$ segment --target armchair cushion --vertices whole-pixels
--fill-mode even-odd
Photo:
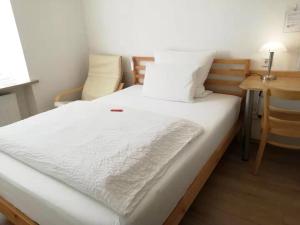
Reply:
[[[82,100],[92,100],[100,97],[114,92],[118,88],[121,78],[122,73],[121,72],[121,56],[97,55],[90,55],[89,60],[89,71],[88,76],[83,88],[82,95]]]

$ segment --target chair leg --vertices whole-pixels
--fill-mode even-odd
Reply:
[[[268,133],[265,131],[264,130],[261,136],[261,139],[258,151],[257,150],[256,160],[254,165],[253,174],[256,175],[261,164],[262,160],[266,145],[267,141],[267,137]]]

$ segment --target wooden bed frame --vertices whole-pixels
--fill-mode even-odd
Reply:
[[[241,114],[239,118],[218,146],[217,148],[209,159],[199,172],[198,174],[176,206],[170,214],[164,223],[164,225],[175,225],[179,224],[181,220],[211,174],[228,147],[232,140],[241,128]],[[219,93],[235,95],[244,98],[245,93],[238,87],[242,80],[244,80],[249,73],[250,63],[250,59],[215,59],[208,78],[205,84],[206,89]],[[37,225],[37,223],[32,220],[18,209],[0,196],[0,212],[6,216],[9,221],[16,225]],[[154,61],[154,57],[136,57],[131,58],[133,59],[133,66],[134,84],[142,84],[144,76],[145,63]]]

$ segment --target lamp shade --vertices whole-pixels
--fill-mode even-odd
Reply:
[[[280,42],[269,42],[265,44],[260,48],[261,53],[262,52],[283,52],[287,51],[287,48]]]

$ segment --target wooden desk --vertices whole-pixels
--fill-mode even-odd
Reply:
[[[240,88],[247,91],[246,94],[245,115],[244,122],[243,140],[242,155],[243,160],[249,160],[249,147],[251,135],[252,123],[253,104],[254,96],[255,91],[262,91],[265,89],[270,87],[283,89],[288,90],[300,90],[300,77],[294,76],[296,77],[290,76],[277,76],[277,80],[271,81],[262,81],[259,76],[252,75],[247,78],[240,84]]]

